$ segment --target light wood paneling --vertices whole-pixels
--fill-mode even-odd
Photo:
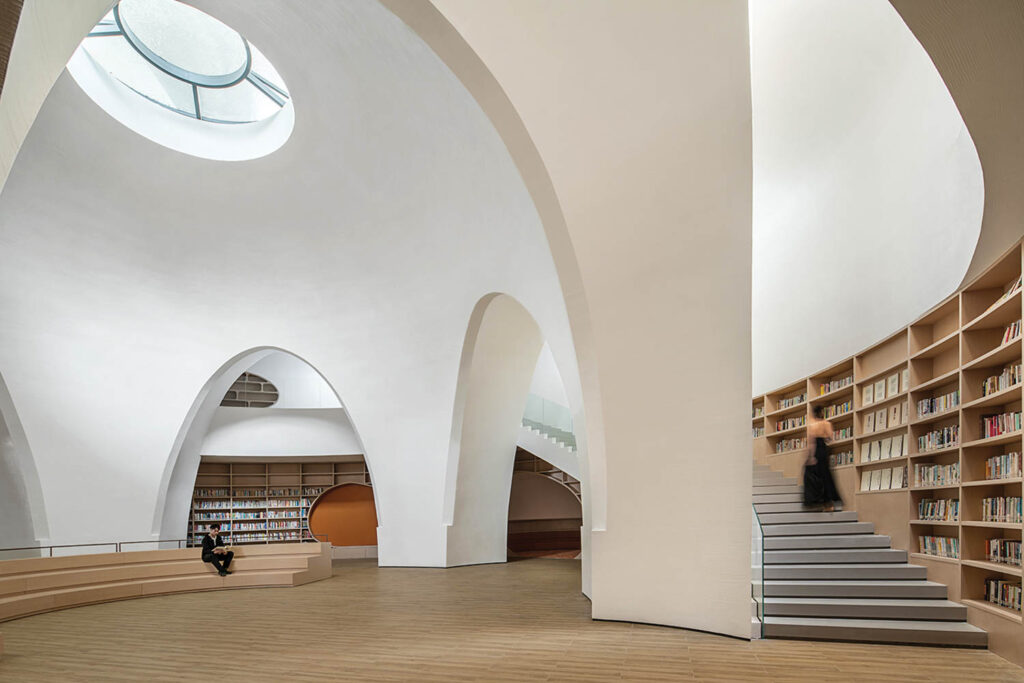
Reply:
[[[680,629],[626,623],[591,621],[590,602],[580,594],[579,562],[568,560],[535,560],[451,569],[377,568],[371,560],[336,562],[334,578],[300,587],[164,596],[81,608],[26,618],[4,624],[8,652],[0,662],[0,680],[24,683],[67,681],[207,681],[215,668],[234,681],[616,681],[624,680],[791,681],[1024,681],[1024,672],[988,651],[974,650],[774,640],[751,642]]]

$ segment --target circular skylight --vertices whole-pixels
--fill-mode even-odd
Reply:
[[[199,156],[221,159],[255,158],[278,148],[290,134],[293,118],[291,98],[282,78],[266,58],[238,32],[208,14],[176,0],[121,0],[96,26],[82,42],[68,66],[73,77],[97,103],[123,123],[159,143]],[[148,123],[140,112],[153,105],[200,123],[223,129],[226,123],[232,128],[266,122],[285,113],[286,125],[256,127],[248,140],[236,130],[211,146],[211,132],[171,125],[158,117]],[[136,112],[130,110],[125,91],[136,97]],[[257,140],[252,149],[243,149],[250,141],[270,135],[271,142]],[[188,135],[198,138],[189,144]]]

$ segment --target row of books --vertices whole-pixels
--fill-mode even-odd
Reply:
[[[864,463],[900,457],[908,455],[908,438],[903,434],[883,439],[860,444],[861,448],[861,463]]]
[[[1022,595],[1021,586],[1019,580],[1007,580],[996,578],[987,578],[985,581],[985,597],[986,601],[993,603],[1002,607],[1017,611],[1021,611],[1021,599]]]
[[[764,405],[760,405],[753,408],[752,415],[752,419],[756,419],[764,416]]]
[[[807,425],[806,424],[806,416],[800,416],[779,420],[776,423],[776,431],[783,431]]]
[[[906,471],[904,467],[892,467],[862,472],[861,486],[860,491],[898,490],[907,487],[906,476]]]
[[[302,538],[302,531],[266,531],[268,532],[256,533],[231,534],[231,542],[239,544],[253,542],[279,541],[298,540]]]
[[[988,561],[1001,564],[1005,564],[1017,566],[1021,566],[1021,549],[1022,545],[1020,541],[998,538],[994,539],[990,539],[986,541],[986,556]]]
[[[245,519],[265,519],[265,514],[259,511],[249,512],[244,512],[232,511],[232,519],[236,520]]]
[[[982,521],[1002,523],[1021,523],[1024,519],[1022,512],[1022,497],[1000,496],[982,499]]]
[[[950,537],[923,535],[919,537],[919,552],[922,554],[955,559],[959,559],[960,555],[960,546],[959,539],[955,537]]]
[[[853,436],[853,429],[852,425],[850,425],[845,427],[834,430],[832,438],[833,441],[839,441],[852,438]]]
[[[940,499],[936,500],[928,499],[922,499],[918,504],[918,519],[928,521],[947,521],[954,522],[959,521],[959,511],[960,501],[957,499]]]
[[[777,454],[791,451],[806,448],[806,438],[798,437],[797,438],[781,439],[775,444],[775,453]]]
[[[801,394],[779,400],[778,409],[786,409],[803,403],[807,400],[806,393],[799,393]]]
[[[1021,330],[1021,319],[1012,323],[1005,328],[1001,344],[1006,344],[1020,336]]]
[[[991,305],[986,309],[986,313],[992,310],[1021,290],[1022,286],[1022,278],[1020,275],[1015,282],[1009,286],[1005,292]]]
[[[958,389],[941,396],[921,400],[917,402],[917,417],[922,418],[932,415],[947,412],[960,406],[960,393]]]
[[[909,369],[905,368],[900,372],[895,372],[890,375],[871,384],[864,386],[862,390],[862,406],[866,406],[895,396],[908,390],[909,386]]]
[[[762,426],[755,426],[752,430],[752,435],[755,439],[763,436],[765,432],[765,428]]]
[[[294,518],[305,517],[305,510],[297,510],[268,510],[267,517],[271,519],[280,518]]]
[[[823,409],[823,414],[826,419],[830,419],[851,412],[853,409],[853,404],[852,399],[843,402],[834,404],[827,406]]]
[[[985,478],[989,480],[1015,478],[1021,477],[1022,473],[1021,466],[1021,454],[1018,452],[1010,452],[997,456],[991,457],[986,460]]]
[[[229,497],[228,489],[224,488],[201,488],[199,489],[195,489],[194,494],[197,497]]]
[[[982,383],[982,396],[987,396],[1009,388],[1020,383],[1022,379],[1022,368],[1024,368],[1020,362],[1016,364],[1007,366],[1002,369],[1001,374],[987,377]]]
[[[819,395],[823,395],[850,386],[855,382],[852,374],[848,376],[837,380],[833,379],[826,383],[821,383],[819,386]]]
[[[960,463],[954,463],[946,465],[926,464],[914,464],[914,487],[960,485]]]
[[[987,415],[982,417],[981,438],[989,438],[1020,430],[1022,426],[1022,411],[1013,411],[997,415]]]
[[[197,514],[193,517],[195,521],[217,521],[230,519],[230,512],[220,512],[214,513],[209,513]]]
[[[830,464],[832,467],[836,467],[854,464],[854,454],[852,450],[848,450],[830,454]]]
[[[922,453],[957,446],[960,440],[960,429],[959,425],[951,425],[936,429],[918,437],[918,451]]]
[[[865,415],[864,420],[865,433],[870,433],[896,427],[907,423],[909,417],[909,413],[906,401],[892,405],[888,408],[883,408]]]

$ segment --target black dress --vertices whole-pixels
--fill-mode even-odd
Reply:
[[[804,474],[804,502],[808,505],[820,505],[841,500],[834,483],[829,462],[828,449],[824,438],[816,437],[815,442],[814,455],[815,463],[805,465]]]

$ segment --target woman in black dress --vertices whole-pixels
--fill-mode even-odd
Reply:
[[[831,423],[823,417],[823,408],[815,405],[812,411],[813,417],[807,429],[809,452],[808,458],[804,471],[804,503],[810,506],[824,506],[824,511],[830,512],[835,510],[835,502],[842,502],[838,493],[832,475],[826,442],[832,439],[833,431]]]

